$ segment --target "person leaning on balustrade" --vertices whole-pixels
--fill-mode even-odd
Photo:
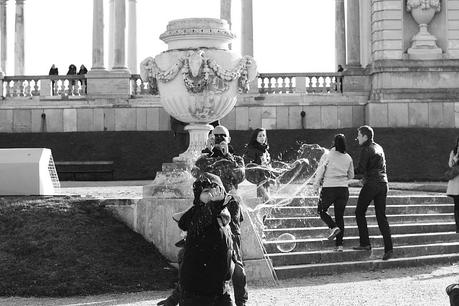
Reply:
[[[58,69],[55,65],[56,64],[52,64],[52,65],[49,71],[49,76],[57,75],[59,74]],[[54,97],[55,93],[55,85],[56,81],[53,79],[51,80],[52,88],[52,94]]]
[[[87,68],[83,65],[81,65],[79,70],[77,74],[80,75],[84,76],[84,79],[80,79],[80,82],[82,86],[84,85],[85,94],[87,94],[87,81],[85,77],[85,76],[88,72]]]

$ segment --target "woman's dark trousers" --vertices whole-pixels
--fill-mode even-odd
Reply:
[[[359,196],[355,213],[359,232],[361,246],[371,246],[370,242],[366,218],[366,212],[371,201],[374,201],[375,211],[377,221],[379,229],[383,237],[384,243],[384,251],[387,252],[393,250],[390,227],[386,215],[386,200],[388,188],[387,183],[383,182],[377,183],[369,183],[364,185],[361,190]]]
[[[347,187],[323,187],[321,191],[318,206],[318,213],[321,219],[326,223],[329,228],[339,227],[341,231],[336,237],[336,246],[343,246],[344,226],[344,213],[349,197],[349,191]],[[335,222],[327,212],[329,208],[333,203],[334,205]]]
[[[455,195],[454,197],[453,195],[454,203],[454,213],[456,228],[456,233],[459,233],[459,195]]]

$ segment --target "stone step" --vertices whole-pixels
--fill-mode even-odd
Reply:
[[[454,209],[454,204],[413,204],[409,205],[390,205],[386,206],[386,215],[415,214],[425,214],[430,213],[434,214],[445,213],[451,213]],[[270,217],[310,217],[317,216],[317,206],[301,207],[283,206],[285,207],[278,207],[270,209]],[[356,206],[348,205],[345,210],[345,216],[350,216],[355,214]],[[375,215],[374,205],[370,205],[367,211],[367,215]],[[329,214],[334,215],[334,207],[329,207]]]
[[[455,222],[443,222],[441,223],[423,223],[401,224],[390,224],[391,234],[403,234],[426,233],[454,231],[455,229]],[[285,233],[291,234],[297,238],[319,238],[321,237],[325,239],[329,234],[329,227],[302,227],[300,228],[291,228],[265,229],[263,232],[267,240],[274,239]],[[359,235],[357,224],[353,223],[345,226],[345,235],[352,236],[357,236]],[[368,224],[369,235],[378,235],[380,232],[377,224]]]
[[[453,264],[459,262],[459,253],[454,253],[435,255],[417,256],[413,257],[393,258],[386,261],[379,259],[361,261],[341,262],[321,264],[297,265],[282,266],[276,267],[274,269],[278,278],[281,279],[297,278],[316,275],[328,275],[340,273],[351,272],[359,270],[367,270],[371,271],[392,268],[406,267],[447,263]]]
[[[384,252],[384,247],[377,247],[368,252],[364,251],[357,251],[347,247],[343,252],[337,252],[333,250],[309,251],[299,252],[281,253],[269,254],[269,257],[272,261],[273,266],[299,265],[308,264],[331,263],[338,262],[361,261],[372,259],[381,259]],[[459,253],[459,241],[454,242],[414,245],[398,246],[394,248],[394,257],[398,258],[442,254]]]
[[[388,196],[386,200],[386,205],[400,205],[423,204],[444,204],[453,203],[452,198],[445,195],[430,196],[426,195],[410,195],[406,196]],[[272,202],[277,204],[279,203],[290,206],[303,206],[316,205],[318,201],[318,196],[312,197],[290,197],[272,198]],[[350,196],[348,201],[348,205],[356,205],[358,196]]]
[[[331,241],[325,238],[299,238],[292,240],[263,240],[263,244],[265,249],[268,254],[275,253],[279,253],[278,245],[284,247],[294,242],[295,246],[292,251],[296,252],[309,251],[322,251],[332,249],[335,245],[335,241]],[[450,231],[429,233],[429,232],[406,234],[393,234],[392,237],[394,247],[405,245],[412,245],[431,244],[445,242],[452,242],[459,241],[459,235],[452,230]],[[358,235],[352,236],[348,235],[344,237],[343,243],[345,247],[351,247],[359,244],[359,239]],[[370,240],[373,248],[382,247],[383,243],[382,237],[378,232],[378,235],[370,235]]]
[[[267,228],[283,228],[306,227],[323,227],[325,224],[317,215],[313,217],[293,217],[271,218],[267,218],[264,223]],[[418,222],[422,223],[431,222],[449,222],[454,221],[454,217],[453,213],[442,213],[438,214],[410,214],[386,215],[390,224],[403,223],[414,223]],[[345,224],[356,224],[355,216],[345,216],[344,219]],[[377,224],[376,217],[375,215],[368,215],[366,216],[368,224]],[[335,217],[331,215],[333,219]]]

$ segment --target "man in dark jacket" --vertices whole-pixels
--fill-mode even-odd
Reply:
[[[371,246],[369,236],[366,218],[366,212],[371,201],[374,201],[375,210],[377,222],[384,241],[384,251],[383,260],[387,260],[392,257],[393,251],[393,247],[390,228],[385,212],[386,208],[386,200],[388,189],[388,181],[386,171],[386,166],[385,155],[382,147],[373,141],[374,131],[370,126],[365,125],[358,128],[358,132],[357,139],[362,149],[361,150],[358,165],[355,169],[355,173],[363,176],[363,186],[360,192],[355,213],[360,237],[360,245],[353,248],[357,250],[371,250]]]
[[[212,149],[208,148],[207,153],[200,157],[196,162],[193,174],[196,178],[200,172],[210,172],[220,177],[227,193],[232,194],[237,190],[238,186],[245,178],[244,163],[243,159],[239,156],[232,154],[232,148],[230,144],[231,138],[228,129],[221,125],[217,125],[212,132],[213,139]],[[228,207],[231,217],[230,225],[233,236],[233,245],[235,256],[235,266],[232,280],[236,306],[242,306],[246,305],[248,298],[246,275],[243,264],[241,246],[241,233],[240,224],[243,220],[240,201],[236,200],[228,203]]]

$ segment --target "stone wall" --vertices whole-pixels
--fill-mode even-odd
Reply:
[[[0,133],[0,148],[42,147],[50,148],[55,161],[113,161],[114,172],[113,180],[152,180],[164,162],[171,162],[172,158],[180,153],[172,132],[168,131],[123,131],[113,132],[100,132],[42,133]],[[441,180],[443,173],[447,168],[448,156],[458,134],[457,129],[429,128],[375,128],[376,141],[384,147],[388,164],[388,172],[390,180],[394,181],[433,180]],[[309,143],[317,143],[322,146],[329,147],[336,133],[344,133],[347,139],[349,152],[357,163],[359,148],[355,141],[356,133],[356,128],[344,129],[307,129],[269,130],[268,135],[270,146],[270,152],[273,158],[277,158],[281,153],[284,159],[295,160],[295,153],[298,148],[298,142]],[[232,144],[237,154],[242,154],[251,134],[251,130],[231,130]]]
[[[125,100],[104,99],[92,100],[81,99],[61,100],[13,99],[5,100],[0,106],[0,132],[10,133],[69,132],[126,131],[166,131],[170,129],[169,116],[160,105],[158,97],[152,96],[148,98],[140,98]],[[364,111],[366,99],[355,97],[348,97],[341,95],[322,95],[293,94],[275,95],[246,95],[239,97],[236,107],[220,122],[234,130],[246,130],[259,127],[270,129],[298,129],[303,127],[310,129],[333,128],[344,128],[358,126],[365,122]],[[305,118],[301,117],[301,111],[305,111]]]

